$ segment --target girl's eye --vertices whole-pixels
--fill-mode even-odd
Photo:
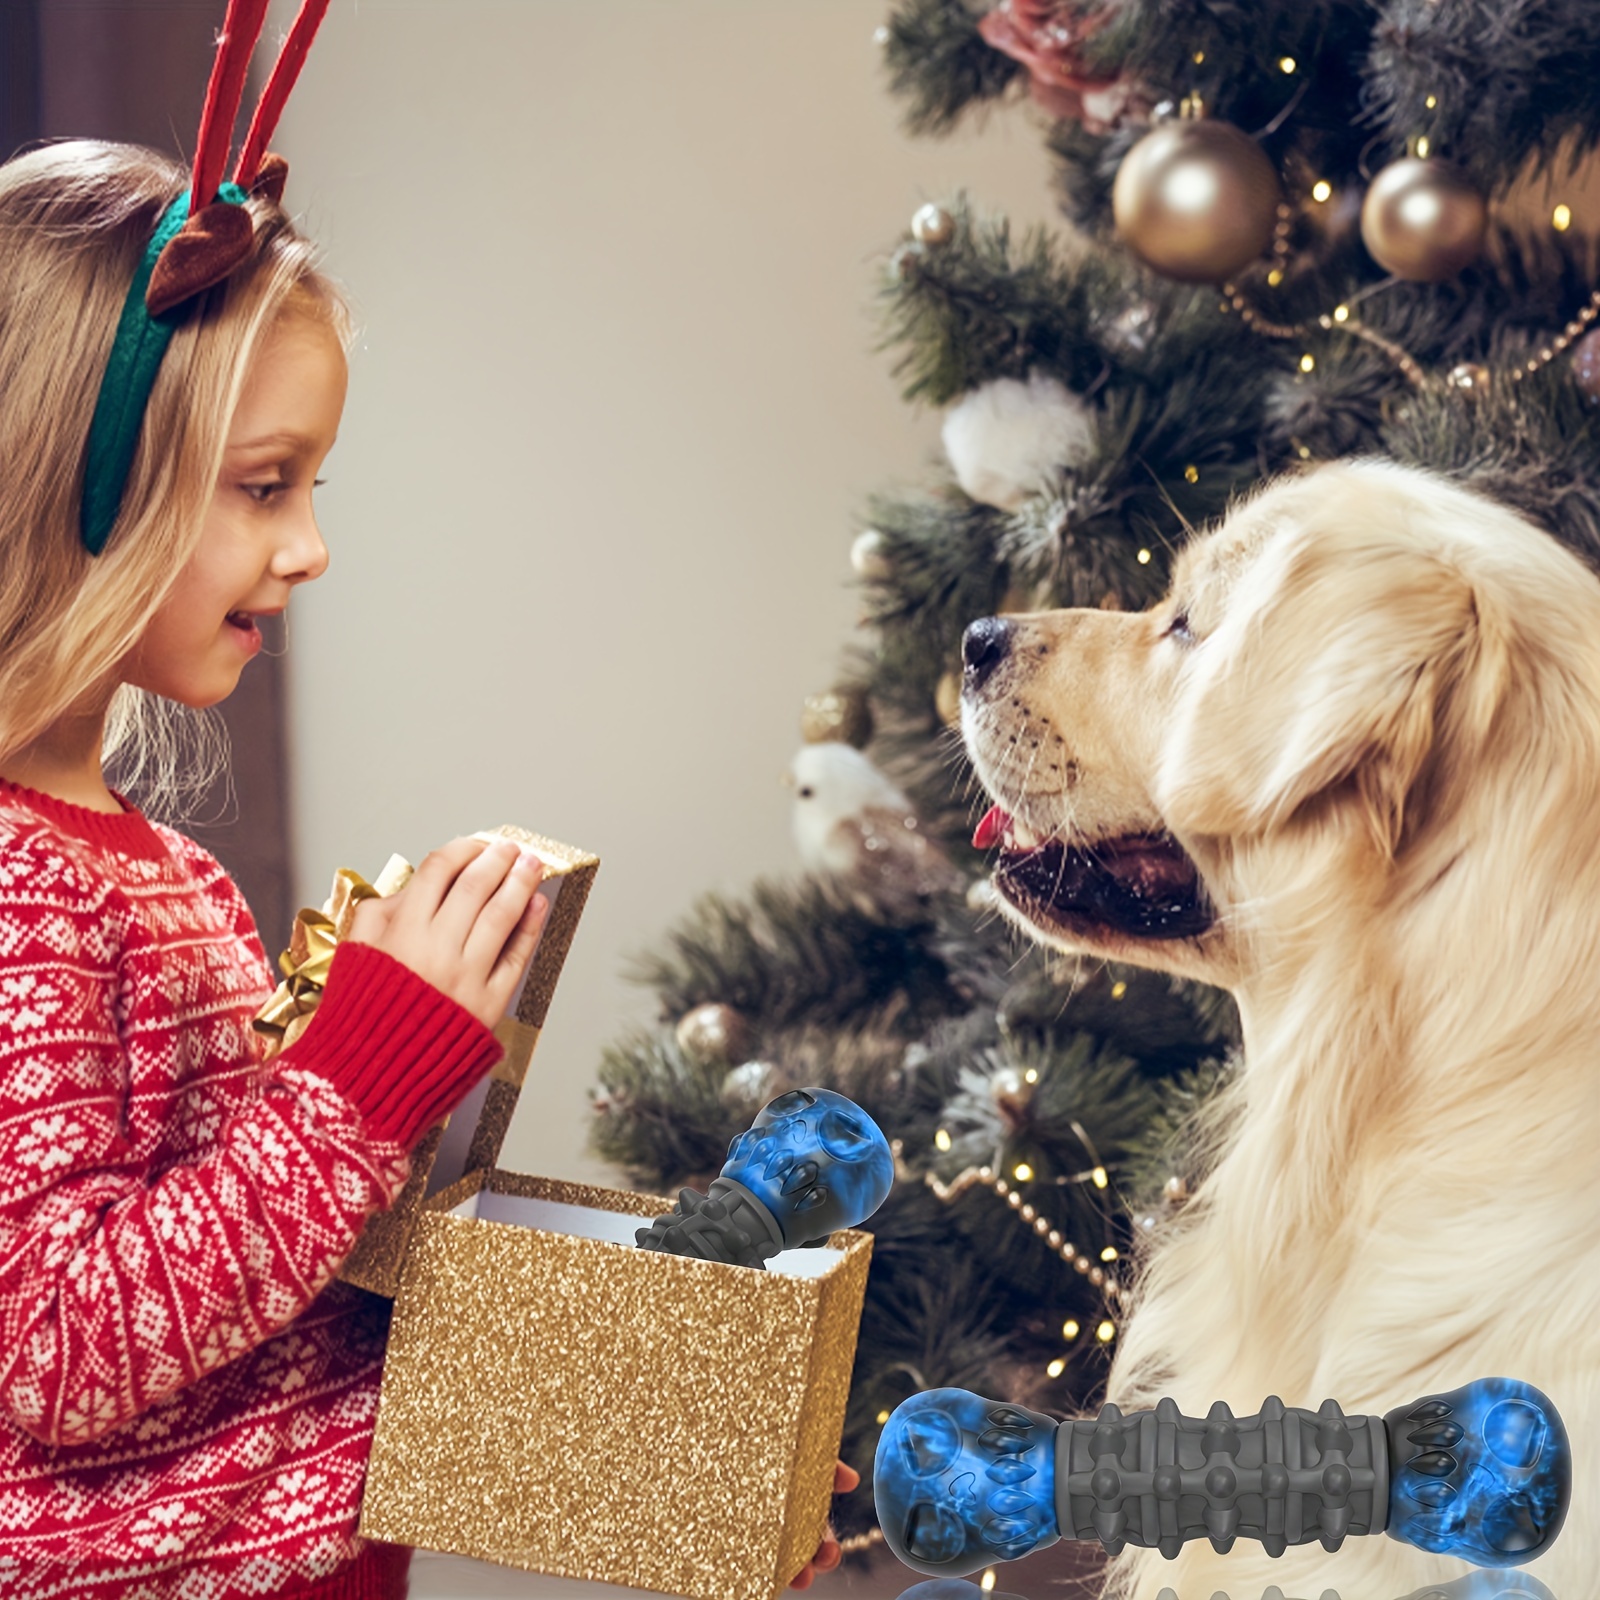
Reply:
[[[266,504],[290,487],[287,483],[276,481],[268,483],[242,485],[243,491],[259,504]]]

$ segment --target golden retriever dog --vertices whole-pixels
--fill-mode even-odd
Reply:
[[[1168,598],[1144,614],[1076,610],[984,619],[967,631],[962,723],[976,770],[997,803],[985,829],[1002,837],[994,883],[1011,919],[1046,944],[1225,985],[1238,1000],[1245,1045],[1207,1175],[1190,1203],[1156,1234],[1111,1374],[1110,1397],[1128,1411],[1169,1395],[1192,1417],[1220,1399],[1242,1416],[1273,1394],[1289,1405],[1377,1414],[1488,1375],[1524,1378],[1562,1411],[1573,1447],[1574,1497],[1561,1534],[1528,1568],[1564,1600],[1600,1596],[1600,759],[1600,581],[1570,552],[1511,512],[1426,473],[1377,462],[1338,463],[1268,486],[1181,552]],[[1245,1538],[1224,1555],[1195,1540],[1175,1559],[1133,1549],[1110,1563],[1107,1594],[1150,1600],[1167,1584],[1184,1600],[1283,1592],[1383,1600],[1462,1574],[1468,1563],[1375,1535],[1292,1547],[1277,1560]]]

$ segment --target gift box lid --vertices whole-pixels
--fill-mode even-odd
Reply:
[[[489,1168],[497,1161],[556,986],[600,862],[595,854],[510,824],[483,831],[477,838],[511,837],[535,853],[545,867],[540,889],[550,904],[537,946],[503,1018],[493,1029],[506,1050],[501,1062],[412,1150],[410,1179],[392,1206],[371,1219],[337,1275],[345,1282],[392,1298],[412,1230],[424,1200],[471,1172]],[[404,886],[414,869],[395,854],[370,886],[348,868],[336,873],[331,894],[321,911],[303,910],[297,918],[291,946],[279,961],[286,980],[262,1011],[256,1026],[269,1036],[268,1056],[308,1023],[335,946],[348,933],[357,903],[368,894],[391,894]]]
[[[873,1240],[859,1229],[834,1233],[824,1247],[781,1252],[764,1271],[637,1249],[633,1231],[673,1208],[668,1199],[495,1171],[475,1173],[427,1201],[414,1232],[396,1302],[362,1518],[363,1534],[519,1568],[707,1600],[776,1598],[818,1546],[827,1516]]]

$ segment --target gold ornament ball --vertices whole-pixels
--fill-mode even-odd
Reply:
[[[743,1017],[733,1007],[719,1003],[706,1003],[692,1009],[681,1018],[675,1030],[676,1041],[685,1055],[700,1064],[727,1063],[740,1059],[748,1046],[749,1030]]]
[[[871,738],[873,722],[869,698],[863,689],[843,687],[808,696],[803,704],[800,725],[802,739],[807,743],[843,742],[862,749]]]
[[[892,574],[892,566],[885,552],[886,541],[880,531],[869,528],[860,533],[852,544],[850,555],[851,565],[858,577],[870,582],[885,582]]]
[[[952,670],[943,676],[936,687],[935,704],[939,716],[946,726],[959,726],[961,714],[961,699],[962,675],[960,671]]]
[[[1361,210],[1361,233],[1368,252],[1386,270],[1403,280],[1432,283],[1452,278],[1481,254],[1487,226],[1487,207],[1482,196],[1460,169],[1435,158],[1406,157],[1383,168],[1368,188]]]
[[[727,1073],[719,1092],[719,1098],[722,1103],[747,1115],[773,1098],[779,1084],[780,1074],[775,1064],[757,1060],[746,1062],[733,1068]]]
[[[946,243],[954,235],[955,221],[951,213],[942,207],[931,203],[920,207],[912,218],[911,229],[914,238],[921,244],[936,246]]]
[[[1187,118],[1157,126],[1134,145],[1119,167],[1113,187],[1113,212],[1118,233],[1137,256],[1163,275],[1183,282],[1216,282],[1227,278],[1263,252],[1272,236],[1281,192],[1275,168],[1256,142],[1240,129],[1221,121]]]
[[[1490,370],[1480,363],[1465,362],[1453,367],[1447,376],[1447,383],[1454,388],[1482,393],[1487,392],[1490,384]]]

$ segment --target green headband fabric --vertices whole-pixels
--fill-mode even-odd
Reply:
[[[103,551],[118,518],[145,411],[166,351],[186,308],[181,307],[152,318],[146,306],[146,294],[158,257],[190,217],[190,193],[186,190],[164,213],[140,261],[124,303],[90,427],[79,527],[85,548],[95,557]],[[238,206],[246,203],[246,192],[234,183],[223,183],[216,198]]]

